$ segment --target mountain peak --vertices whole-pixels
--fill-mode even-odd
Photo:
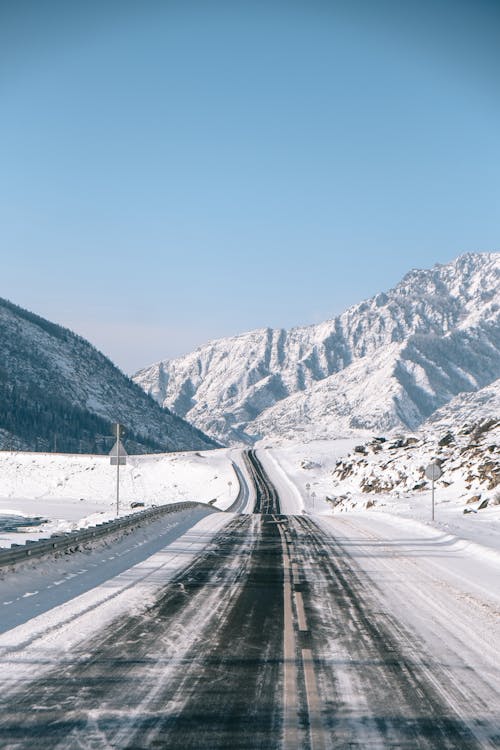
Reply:
[[[378,415],[383,415],[385,428],[402,426],[413,428],[459,392],[479,389],[496,378],[500,369],[500,253],[466,253],[447,264],[438,264],[427,270],[412,269],[394,288],[348,308],[344,313],[324,323],[285,330],[261,329],[209,343],[190,355],[162,363],[162,379],[156,366],[142,370],[133,378],[162,404],[225,442],[253,441],[265,434],[279,433],[285,423],[288,432],[313,424],[332,432],[342,423],[344,429],[376,426]]]

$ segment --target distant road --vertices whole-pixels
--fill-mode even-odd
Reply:
[[[274,485],[270,480],[261,463],[257,458],[255,450],[249,450],[246,454],[247,464],[250,474],[255,486],[256,498],[254,509],[254,513],[265,514],[278,514],[281,512],[279,495]]]
[[[52,750],[123,748],[131,749],[245,748],[313,750],[354,748],[465,749],[499,747],[500,724],[494,722],[494,694],[480,716],[468,709],[453,677],[389,611],[355,559],[358,532],[336,539],[335,531],[307,516],[282,516],[278,493],[254,451],[248,451],[247,462],[256,490],[255,513],[235,516],[195,560],[166,585],[147,611],[128,615],[99,631],[38,679],[1,697],[0,742],[1,747]],[[471,664],[462,679],[471,681],[468,697],[473,706],[478,678]],[[363,538],[363,554],[375,556],[378,541]],[[398,554],[395,546],[382,554]]]

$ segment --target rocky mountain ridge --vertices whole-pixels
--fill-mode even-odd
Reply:
[[[428,493],[432,484],[425,474],[425,468],[431,460],[439,462],[443,475],[436,482],[436,491],[441,492],[450,487],[455,497],[461,499],[467,513],[500,503],[500,420],[498,408],[500,389],[498,380],[495,388],[491,390],[491,399],[496,401],[495,416],[486,416],[490,411],[485,407],[484,394],[467,394],[464,413],[468,413],[475,395],[477,402],[476,421],[454,422],[452,430],[448,429],[450,414],[460,415],[460,396],[451,407],[445,407],[435,420],[427,423],[416,433],[391,437],[378,436],[357,446],[352,453],[338,461],[332,475],[333,481],[332,492],[327,498],[336,510],[349,510],[356,502],[354,498],[361,492],[367,495],[366,508],[378,503],[378,498],[386,496],[409,497],[416,493]]]
[[[133,379],[157,401],[225,443],[251,443],[266,435],[332,437],[355,430],[414,429],[459,393],[481,389],[496,379],[500,370],[500,253],[469,253],[448,264],[409,272],[394,289],[353,306],[332,320],[316,325],[286,330],[262,329],[207,344],[190,354],[171,361],[163,361],[138,372]]]

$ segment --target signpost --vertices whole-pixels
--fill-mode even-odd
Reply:
[[[435,504],[434,497],[435,493],[434,486],[434,482],[439,479],[442,475],[442,470],[440,465],[435,461],[431,461],[427,466],[425,470],[425,474],[427,478],[431,480],[432,484],[432,521],[434,521],[435,515],[434,508],[435,510]]]
[[[119,516],[119,477],[120,465],[125,465],[126,463],[127,453],[120,439],[124,433],[124,429],[122,425],[116,422],[113,426],[113,434],[115,438],[115,443],[109,454],[110,456],[110,465],[116,465],[117,469],[116,486],[116,515]]]
[[[312,508],[314,514],[315,507],[315,503],[316,493],[314,490],[311,494],[312,500]]]

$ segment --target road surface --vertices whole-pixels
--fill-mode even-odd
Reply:
[[[475,674],[473,664],[463,678],[472,688],[465,692],[448,664],[441,664],[385,605],[366,570],[353,557],[353,538],[336,538],[335,529],[306,516],[282,515],[278,493],[254,451],[249,452],[246,464],[255,484],[255,513],[230,517],[198,556],[160,589],[154,601],[144,611],[121,616],[63,655],[52,669],[43,670],[39,678],[3,691],[1,702],[0,746],[4,748],[70,749],[209,748],[274,748],[314,750],[342,748],[474,749],[500,747],[500,724],[494,718],[499,696],[484,700],[489,685],[495,684],[493,676]]]

